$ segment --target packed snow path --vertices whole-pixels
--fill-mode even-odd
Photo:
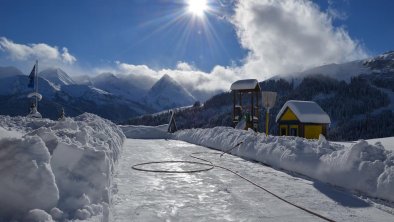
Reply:
[[[115,178],[115,183],[112,210],[113,221],[319,221],[320,219],[288,204],[254,186],[235,175],[218,168],[206,172],[190,174],[172,174],[145,172],[138,171],[131,169],[134,164],[151,161],[176,160],[185,160],[196,161],[188,156],[194,152],[218,152],[216,151],[184,142],[171,140],[137,140],[129,139],[126,140]],[[394,215],[381,210],[348,193],[319,182],[305,179],[230,155],[224,155],[220,159],[218,155],[201,154],[200,157],[211,161],[215,164],[229,168],[248,178],[292,202],[323,215],[336,221],[393,221]],[[201,166],[186,166],[179,164],[150,165],[150,168],[158,169],[187,170],[201,168]]]

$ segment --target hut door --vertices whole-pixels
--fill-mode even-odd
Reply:
[[[287,136],[287,126],[286,125],[282,125],[281,127],[280,125],[280,136]]]
[[[293,136],[298,136],[298,126],[296,125],[291,125],[290,128],[290,134],[288,135]]]

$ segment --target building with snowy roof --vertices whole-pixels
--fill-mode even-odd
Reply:
[[[279,135],[284,136],[296,136],[303,137],[309,139],[318,139],[320,134],[327,136],[328,127],[331,122],[330,118],[326,112],[315,102],[311,101],[303,101],[291,100],[286,102],[279,112],[276,118],[276,121],[279,125]]]
[[[259,111],[260,107],[259,102],[260,98],[259,97],[261,93],[261,89],[258,80],[254,79],[242,79],[244,80],[239,80],[233,83],[230,88],[232,92],[233,98],[233,113],[232,111],[233,126],[237,126],[237,128],[247,129],[250,128],[257,132],[258,128],[259,118]],[[240,124],[244,122],[244,125]],[[249,97],[250,99],[246,98]]]

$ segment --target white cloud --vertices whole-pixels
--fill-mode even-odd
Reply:
[[[228,90],[230,84],[234,81],[238,79],[236,72],[240,73],[239,68],[234,68],[219,66],[215,66],[211,72],[204,72],[196,69],[191,65],[185,62],[179,62],[176,69],[164,69],[156,70],[152,69],[145,65],[136,65],[124,63],[116,61],[117,67],[115,70],[107,69],[101,69],[100,72],[110,72],[119,73],[137,76],[148,76],[156,80],[167,74],[173,78],[186,88],[191,91],[200,91],[215,92],[218,90]]]
[[[154,81],[167,74],[176,80],[193,93],[203,95],[211,94],[220,90],[229,90],[231,83],[237,80],[247,78],[255,78],[259,80],[263,80],[276,74],[285,73],[293,73],[317,66],[330,63],[339,63],[366,57],[366,53],[357,41],[353,40],[343,27],[334,27],[332,23],[333,19],[340,19],[337,12],[330,9],[324,12],[314,3],[308,0],[243,0],[236,2],[235,12],[230,21],[235,27],[239,41],[242,47],[249,50],[249,54],[244,60],[244,64],[240,66],[233,65],[228,67],[216,66],[209,72],[204,72],[199,70],[191,64],[182,61],[178,62],[175,69],[164,69],[156,70],[146,65],[136,65],[117,61],[113,64],[103,67],[87,70],[72,64],[76,62],[76,58],[70,54],[67,48],[63,47],[61,52],[55,47],[43,43],[26,45],[15,43],[4,37],[0,37],[0,50],[6,52],[9,57],[15,60],[25,60],[38,57],[48,60],[50,65],[54,64],[81,73],[95,73],[108,72],[132,75],[142,84],[146,87],[153,85]]]
[[[56,46],[54,47],[44,43],[32,44],[27,44],[29,45],[15,43],[11,40],[4,37],[0,37],[0,46],[8,55],[11,59],[16,60],[22,60],[37,59],[55,62],[61,62],[65,63],[72,64],[76,61],[75,57],[69,53],[67,48],[63,47],[63,53],[60,53],[59,49]]]
[[[146,75],[155,78],[157,78],[157,72],[149,68],[148,66],[144,65],[136,65],[124,63],[122,63],[118,61],[116,61],[117,66],[119,70],[119,72],[123,73],[139,75]]]
[[[65,47],[63,47],[62,51],[63,49],[62,57],[63,61],[68,62],[66,63],[73,64],[76,60],[76,58],[67,51],[69,50]]]
[[[176,69],[186,71],[191,71],[195,69],[194,67],[189,64],[188,63],[179,61],[177,64]]]
[[[311,1],[305,0],[244,0],[238,2],[232,21],[236,28],[239,39],[242,46],[250,51],[248,56],[244,65],[244,72],[254,77],[261,79],[280,73],[285,73],[301,71],[312,67],[330,63],[338,63],[366,57],[366,54],[358,42],[352,39],[344,28],[332,26],[332,17],[327,13],[320,11],[319,7]]]
[[[255,78],[259,80],[263,80],[277,74],[298,72],[309,68],[330,63],[340,63],[366,57],[366,54],[358,42],[352,39],[344,28],[332,26],[333,17],[332,12],[322,12],[317,5],[307,0],[242,0],[236,4],[235,13],[231,20],[236,29],[241,46],[250,51],[242,66],[238,67],[233,66],[229,67],[216,66],[209,72],[200,71],[186,62],[178,62],[176,69],[164,69],[156,71],[144,65],[134,65],[117,62],[119,70],[149,75],[155,78],[160,78],[163,74],[168,74],[188,89],[195,92],[214,92],[218,90],[229,90],[231,83],[237,80],[247,78]]]

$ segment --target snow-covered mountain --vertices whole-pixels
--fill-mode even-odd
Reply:
[[[18,69],[14,67],[10,66],[6,67],[0,67],[0,79],[3,78],[4,78],[12,76],[23,75],[23,73]]]
[[[66,85],[72,85],[76,84],[74,80],[65,72],[62,69],[58,68],[51,68],[41,71],[39,74],[40,77],[44,78],[53,84],[54,86],[59,87]]]
[[[322,75],[339,80],[343,80],[350,83],[351,78],[356,76],[373,74],[380,73],[387,73],[394,72],[394,51],[390,51],[377,56],[366,59],[353,61],[339,64],[329,64],[312,68],[301,72],[289,73],[285,74],[281,74],[274,77],[271,79],[285,79],[289,81],[293,81],[297,85],[303,79],[308,76],[315,75]]]
[[[364,139],[393,136],[394,132],[394,90],[394,52],[388,52],[373,58],[340,64],[334,64],[317,67],[303,72],[277,76],[259,83],[263,91],[277,91],[278,95],[275,107],[269,111],[273,119],[280,109],[287,100],[311,100],[317,102],[329,115],[332,121],[329,132],[329,138],[335,140],[347,140]],[[231,126],[232,98],[231,93],[220,93],[205,102],[203,107],[192,108],[179,111],[177,118],[177,128],[202,128],[218,126]],[[128,124],[151,125],[165,123],[169,118],[167,112],[160,115],[142,117],[129,120]],[[271,133],[276,134],[278,129],[275,121],[270,121]],[[265,111],[261,109],[260,114],[261,124],[262,126]]]
[[[140,84],[137,78],[133,78],[133,76],[129,75],[116,75],[112,73],[104,73],[97,76],[91,78],[92,85],[98,88],[106,91],[115,95],[123,97],[125,99],[133,101],[141,101],[144,95],[148,92],[149,88],[153,83],[148,82],[144,84]],[[150,81],[151,82],[154,80]]]
[[[169,75],[165,74],[160,80],[155,83],[149,91],[146,97],[146,103],[151,106],[157,109],[168,109],[182,106],[191,105],[197,100],[182,86],[172,78]]]
[[[47,102],[51,104],[52,109],[59,109],[64,106],[68,115],[77,115],[86,111],[94,113],[115,121],[125,120],[136,115],[153,113],[167,109],[188,105],[192,105],[195,101],[194,97],[184,88],[177,82],[167,75],[157,81],[153,78],[145,76],[130,74],[126,75],[107,73],[92,77],[88,76],[77,77],[77,82],[64,71],[58,68],[51,68],[39,72],[39,91],[43,96],[43,103]],[[17,69],[13,67],[0,67],[0,98],[6,106],[0,107],[0,114],[19,115],[24,115],[27,109],[29,103],[26,95],[33,90],[27,87],[28,83],[28,76]],[[52,111],[43,111],[42,114],[47,115],[51,118],[58,116]]]
[[[87,112],[94,113],[113,121],[123,121],[133,116],[154,112],[157,111],[139,102],[127,100],[121,97],[90,85],[81,85],[77,84],[63,71],[59,69],[49,69],[39,73],[39,93],[43,95],[43,99],[39,104],[39,110],[42,115],[49,118],[56,119],[63,106],[67,115],[74,116]],[[5,73],[0,76],[0,104],[0,114],[13,116],[18,115],[25,115],[29,112],[30,100],[27,96],[33,89],[27,87],[28,83],[28,76],[24,74],[17,69],[12,67],[0,67],[0,70]]]

